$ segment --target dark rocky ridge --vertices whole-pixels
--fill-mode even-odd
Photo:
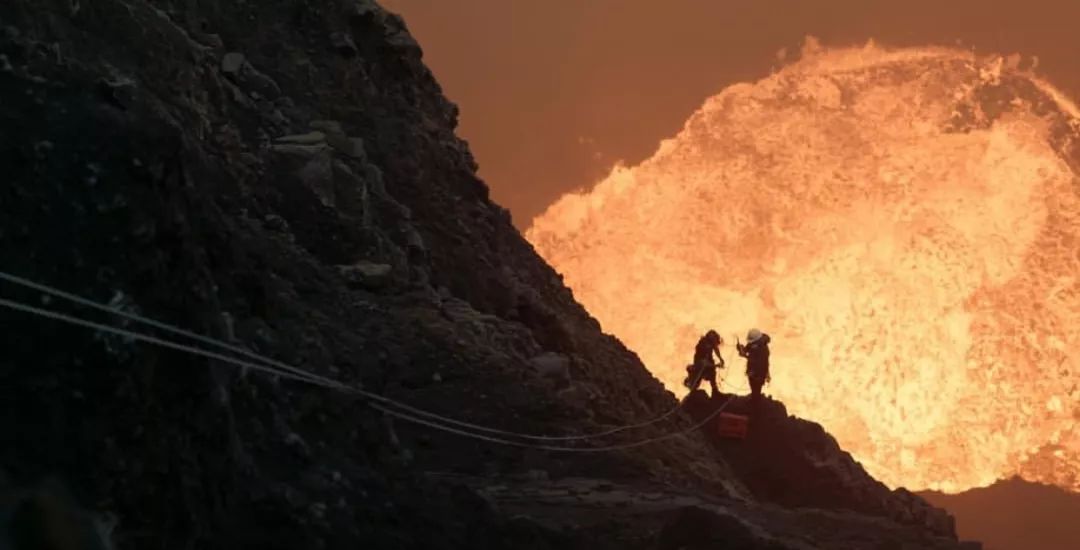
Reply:
[[[947,494],[931,491],[923,492],[919,495],[934,505],[943,507],[956,517],[957,529],[961,535],[982,540],[987,550],[1025,550],[1031,548],[1042,550],[1069,550],[1075,548],[1080,537],[1080,524],[1076,521],[1080,514],[1080,495],[1052,486],[1029,482],[1017,477],[997,482],[987,487],[976,488],[956,494]]]
[[[511,225],[507,212],[491,202],[466,145],[453,134],[457,110],[442,95],[400,19],[367,1],[268,0],[260,2],[109,0],[9,0],[0,5],[0,213],[0,253],[6,270],[232,342],[309,370],[473,422],[526,432],[581,433],[656,417],[676,403],[631,353],[592,319]],[[878,508],[831,513],[829,536],[806,529],[821,512],[767,508],[717,450],[695,436],[616,453],[571,455],[486,445],[385,421],[358,399],[2,310],[4,355],[0,356],[0,482],[20,486],[52,474],[65,480],[75,499],[118,520],[113,535],[118,548],[245,547],[274,548],[565,548],[672,540],[666,515],[575,529],[517,515],[473,480],[510,479],[532,470],[530,487],[577,477],[696,493],[731,507],[718,520],[761,512],[743,547],[900,548],[904,540],[955,548],[955,538],[870,517]],[[61,305],[4,283],[1,295],[52,307]],[[612,439],[617,442],[674,429],[667,423]],[[430,477],[429,471],[449,472],[462,478]]]
[[[933,533],[948,536],[956,534],[953,518],[903,488],[890,491],[885,485],[872,478],[819,424],[790,416],[781,402],[766,398],[755,404],[748,396],[718,395],[711,399],[704,391],[698,390],[686,398],[686,410],[693,418],[706,419],[712,411],[723,406],[725,412],[749,416],[748,436],[742,440],[714,438],[714,444],[721,449],[726,460],[756,498],[790,507],[808,507],[850,510],[889,518],[901,524],[917,525]],[[719,433],[715,426],[709,425],[704,428],[707,433]]]

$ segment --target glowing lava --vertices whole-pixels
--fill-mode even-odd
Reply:
[[[1078,110],[1057,91],[1004,59],[979,59],[968,52],[940,49],[886,50],[870,45],[854,49],[807,49],[802,60],[757,83],[732,86],[706,101],[675,138],[663,142],[654,156],[636,167],[619,167],[589,192],[565,196],[537,219],[526,235],[606,329],[626,342],[670,389],[677,391],[697,336],[713,326],[732,339],[754,325],[773,335],[773,385],[766,390],[787,403],[793,413],[819,421],[877,477],[890,485],[955,491],[1013,474],[1080,490],[1080,336],[1080,166]],[[743,388],[742,361],[729,360],[729,383]]]

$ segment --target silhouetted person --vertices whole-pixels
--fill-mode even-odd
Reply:
[[[770,352],[768,346],[771,337],[755,328],[748,331],[746,344],[737,343],[737,350],[739,355],[747,359],[746,372],[754,400],[760,398],[763,385],[771,380],[769,369],[769,358]]]
[[[693,363],[688,369],[688,376],[685,382],[686,387],[692,392],[696,390],[703,379],[710,381],[712,396],[716,397],[719,393],[716,381],[716,371],[717,365],[713,354],[719,361],[719,367],[724,368],[724,362],[719,349],[723,344],[723,340],[715,330],[709,330],[698,342],[695,348]]]

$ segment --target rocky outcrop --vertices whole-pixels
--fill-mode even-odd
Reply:
[[[758,498],[791,507],[834,508],[851,510],[886,517],[903,524],[915,525],[938,535],[956,537],[954,519],[941,509],[931,506],[921,498],[902,488],[890,491],[884,484],[872,478],[852,456],[841,449],[835,439],[818,424],[788,415],[784,404],[766,397],[755,403],[750,397],[721,394],[711,398],[703,391],[699,390],[686,397],[685,406],[693,417],[703,420],[719,407],[724,406],[724,412],[750,417],[746,439],[722,438],[715,421],[703,427],[745,484]]]
[[[590,548],[608,549],[635,548],[737,548],[747,550],[785,550],[819,548],[852,550],[909,549],[930,550],[959,550],[969,548],[952,537],[937,535],[925,530],[915,529],[875,516],[837,509],[790,508],[756,502],[749,502],[701,493],[692,494],[666,486],[644,483],[624,484],[585,478],[550,479],[542,477],[519,476],[494,480],[487,478],[455,478],[455,482],[474,489],[487,501],[507,514],[526,516],[543,528],[574,534],[574,538],[590,541]]]
[[[454,135],[457,108],[443,97],[400,18],[367,1],[266,0],[259,2],[9,0],[0,5],[0,255],[5,270],[217,338],[322,375],[473,423],[528,433],[582,434],[659,417],[677,404],[631,353],[598,325],[513,227],[506,211],[491,202],[466,145]],[[536,479],[599,476],[607,483],[652,484],[755,507],[752,493],[720,451],[693,435],[606,453],[557,453],[473,441],[383,418],[359,398],[1,309],[4,354],[0,354],[0,486],[22,488],[50,475],[67,481],[73,501],[116,519],[111,535],[118,548],[256,547],[261,548],[570,548],[593,541],[585,532],[564,531],[494,506],[475,485],[449,483],[421,474],[440,471],[495,480],[532,471]],[[690,420],[675,415],[670,421],[611,436],[598,445],[627,442],[689,428]],[[65,305],[5,283],[0,295],[46,308]],[[799,523],[780,513],[759,527],[763,532]],[[880,538],[919,535],[893,525],[879,530]],[[865,524],[845,516],[837,525]]]

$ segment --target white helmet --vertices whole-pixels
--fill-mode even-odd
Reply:
[[[752,343],[758,340],[762,337],[762,333],[758,328],[753,328],[748,331],[747,336],[747,342]]]

